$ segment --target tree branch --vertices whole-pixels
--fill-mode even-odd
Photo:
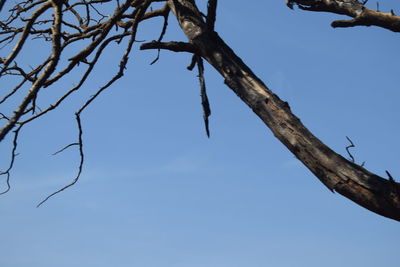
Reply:
[[[140,50],[160,49],[173,51],[174,52],[181,52],[196,53],[196,49],[195,48],[192,44],[183,42],[162,42],[152,41],[154,42],[144,43],[140,46]]]
[[[30,31],[36,19],[41,15],[49,8],[50,8],[52,3],[48,2],[44,4],[34,12],[26,24],[24,28],[21,36],[17,43],[10,54],[6,59],[4,59],[2,63],[3,65],[0,71],[0,76],[6,70],[8,65],[13,61],[20,51],[25,43],[26,40],[30,33]]]
[[[263,121],[280,141],[324,184],[331,190],[338,192],[362,206],[381,215],[400,221],[400,186],[388,172],[389,180],[383,178],[346,159],[333,151],[313,135],[291,111],[289,105],[277,96],[256,76],[218,35],[214,30],[217,0],[208,0],[207,16],[203,15],[197,8],[194,0],[127,0],[122,3],[105,0],[94,0],[80,1],[69,4],[62,0],[33,0],[16,3],[10,10],[10,17],[0,22],[0,43],[5,45],[14,44],[14,47],[6,58],[0,58],[0,74],[19,77],[18,83],[3,93],[0,104],[11,102],[14,97],[22,95],[17,109],[0,112],[1,127],[0,132],[0,142],[9,134],[14,133],[14,143],[10,168],[0,174],[6,175],[9,187],[9,173],[16,155],[16,138],[22,126],[56,108],[85,82],[105,49],[114,41],[119,44],[125,37],[130,36],[129,42],[121,59],[117,73],[92,96],[88,98],[75,114],[78,128],[78,140],[72,145],[79,147],[80,161],[77,175],[70,184],[48,196],[44,201],[76,183],[81,175],[84,160],[81,118],[81,113],[105,90],[123,76],[135,38],[138,25],[142,20],[164,16],[164,24],[158,41],[143,44],[140,49],[164,49],[176,52],[188,52],[194,55],[189,69],[193,69],[198,62],[205,125],[208,133],[208,117],[210,113],[204,82],[202,59],[207,60],[223,77],[226,83]],[[400,19],[393,13],[384,13],[367,9],[364,4],[354,0],[288,0],[288,6],[296,5],[302,10],[329,12],[349,16],[351,20],[340,20],[333,22],[332,26],[337,27],[369,26],[374,25],[398,32],[400,31]],[[35,102],[42,88],[52,86],[81,63],[88,67],[82,72],[78,84],[62,92],[57,100],[41,111],[29,116],[30,112],[35,112]],[[30,39],[38,39],[51,42],[52,50],[44,61],[28,70],[16,64],[10,67],[22,50],[27,47]],[[161,42],[167,28],[167,17],[170,10],[175,14],[182,29],[188,38],[188,42]],[[97,9],[94,4],[106,2],[115,3],[114,13],[110,16],[103,14],[101,9]],[[147,9],[152,2],[163,2],[167,4],[163,8],[148,12]],[[64,67],[58,69],[60,59],[69,58]],[[46,10],[52,7],[54,11],[52,17]],[[83,47],[79,52],[75,47]],[[68,20],[75,20],[75,24]]]
[[[20,124],[14,132],[13,143],[12,141],[13,147],[11,153],[11,157],[10,162],[8,168],[4,171],[0,171],[0,176],[6,175],[6,182],[7,188],[3,191],[0,192],[0,195],[3,194],[7,193],[10,189],[11,188],[10,183],[10,172],[13,167],[15,160],[16,156],[18,155],[16,152],[18,144],[18,139],[19,133],[22,127]]]
[[[206,22],[207,26],[210,31],[214,31],[216,18],[217,2],[219,1],[215,0],[208,0],[208,6]]]
[[[392,182],[370,172],[360,166],[349,161],[333,151],[312,134],[291,111],[289,106],[276,95],[264,84],[224,42],[216,33],[211,33],[203,19],[193,0],[169,0],[168,2],[182,29],[191,43],[196,49],[199,55],[206,59],[225,79],[225,83],[256,113],[271,130],[276,137],[324,184],[331,190],[341,194],[367,209],[386,217],[400,221],[400,184]]]
[[[50,198],[74,185],[79,181],[83,168],[84,163],[83,140],[82,136],[83,134],[83,130],[81,120],[81,115],[84,110],[104,91],[112,85],[112,84],[123,76],[128,62],[129,56],[136,38],[137,28],[142,16],[143,16],[145,11],[148,7],[152,1],[145,1],[141,8],[138,9],[136,16],[135,23],[131,26],[132,28],[129,41],[124,53],[120,61],[118,72],[103,86],[82,105],[75,114],[77,124],[78,132],[78,142],[69,145],[65,147],[60,151],[62,151],[67,148],[74,145],[78,145],[79,149],[80,161],[77,174],[71,183],[54,192],[49,195],[36,206],[39,207],[46,202]]]
[[[287,4],[291,8],[296,4],[300,9],[309,11],[322,12],[328,12],[348,16],[352,18],[351,20],[339,20],[331,22],[331,26],[335,28],[338,27],[370,26],[376,26],[390,30],[394,32],[400,32],[400,16],[396,16],[393,12],[387,13],[372,10],[365,7],[364,4],[356,0],[286,0]]]
[[[54,13],[54,24],[52,28],[53,32],[52,37],[52,51],[49,57],[49,61],[41,76],[33,83],[28,93],[23,100],[18,108],[14,111],[14,115],[8,122],[0,131],[0,141],[4,140],[3,139],[8,133],[17,123],[21,116],[25,114],[26,109],[31,101],[34,101],[39,91],[49,76],[52,74],[56,67],[60,58],[61,50],[61,33],[62,11],[61,6],[53,3]]]

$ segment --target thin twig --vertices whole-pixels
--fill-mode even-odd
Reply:
[[[39,207],[49,199],[59,193],[65,190],[74,185],[78,182],[82,172],[84,163],[83,137],[82,139],[83,133],[81,119],[80,117],[82,113],[102,92],[111,86],[114,82],[122,77],[128,61],[131,50],[135,41],[136,34],[138,25],[140,18],[132,25],[132,29],[129,42],[124,54],[121,59],[119,66],[119,70],[115,76],[110,80],[93,95],[83,104],[75,114],[77,123],[78,131],[78,143],[80,157],[80,161],[78,169],[78,173],[71,183],[54,192],[48,196],[36,206]],[[140,11],[137,13],[138,19],[142,16],[149,5],[151,1],[147,1],[145,5],[142,6]]]
[[[353,156],[349,150],[350,148],[354,148],[355,146],[351,139],[347,136],[346,135],[346,139],[350,142],[350,145],[346,146],[346,150],[353,163],[355,162],[355,160]]]
[[[0,172],[0,176],[5,175],[6,175],[6,181],[7,189],[1,192],[0,191],[0,195],[7,193],[11,188],[10,183],[10,172],[13,167],[15,160],[16,156],[18,155],[16,152],[18,144],[18,136],[20,131],[22,127],[22,125],[21,125],[14,131],[13,146],[11,153],[11,159],[8,168],[4,171]]]
[[[66,145],[66,146],[59,150],[53,153],[52,155],[56,155],[64,151],[70,147],[75,146],[79,146],[79,143],[73,143]]]
[[[169,9],[169,5],[167,3],[164,8],[165,10],[164,16],[164,21],[162,30],[160,35],[157,41],[157,42],[161,42],[167,30],[168,24],[168,19],[170,11]],[[149,64],[152,65],[158,61],[160,56],[160,53],[161,49],[158,49],[157,52],[157,57]]]
[[[189,65],[187,67],[188,70],[191,71],[193,70],[196,65],[197,61],[196,59],[196,55],[193,55],[191,59],[191,61]]]
[[[83,143],[82,134],[83,134],[80,116],[77,112],[76,114],[76,118],[78,130],[78,142],[80,158],[80,161],[77,174],[73,181],[69,184],[56,191],[49,195],[36,206],[37,208],[41,206],[43,204],[49,199],[55,195],[63,191],[77,183],[79,179],[82,172],[84,161]]]
[[[387,171],[385,171],[389,178],[389,181],[394,182],[395,182],[395,180],[391,174],[390,175],[389,171],[385,170]]]

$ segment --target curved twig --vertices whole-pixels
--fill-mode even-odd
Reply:
[[[16,156],[18,155],[16,152],[16,151],[18,144],[18,139],[19,133],[22,127],[22,125],[21,125],[14,131],[14,135],[13,140],[12,142],[13,146],[11,153],[11,159],[8,167],[5,171],[1,171],[0,174],[0,176],[6,175],[6,183],[7,187],[5,191],[0,192],[0,195],[7,193],[11,188],[10,183],[10,172],[13,167],[15,160]]]

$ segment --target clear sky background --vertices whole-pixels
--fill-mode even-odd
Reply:
[[[12,173],[12,191],[0,197],[0,266],[9,267],[132,267],[245,267],[272,266],[276,267],[399,266],[400,226],[398,222],[381,217],[358,206],[340,195],[331,193],[272,135],[270,131],[240,99],[223,84],[223,80],[210,66],[206,65],[206,79],[212,111],[210,140],[205,136],[196,72],[186,71],[191,55],[163,52],[157,65],[148,65],[156,56],[156,51],[138,51],[137,44],[125,76],[95,101],[82,115],[86,158],[83,174],[78,184],[51,199],[40,208],[35,207],[44,197],[70,182],[76,174],[79,159],[77,149],[71,149],[57,156],[50,155],[68,143],[75,142],[77,133],[73,112],[83,103],[83,96],[91,95],[116,72],[122,45],[110,48],[101,65],[83,89],[58,110],[24,128],[21,133],[19,155]],[[366,168],[384,177],[387,169],[400,181],[400,115],[399,34],[377,28],[332,29],[328,24],[341,16],[288,9],[283,1],[220,1],[216,31],[271,89],[290,104],[292,109],[312,132],[339,153],[346,156],[347,135],[357,144],[352,151],[358,163],[366,162]],[[137,39],[150,41],[157,38],[162,25],[162,20],[154,20],[143,24]],[[185,40],[172,15],[166,40]],[[380,1],[380,10],[389,12],[391,8],[400,13],[399,1]],[[5,167],[8,144],[1,145],[1,165]],[[35,56],[37,47],[32,46],[25,57]],[[72,80],[65,80],[64,86],[71,86]],[[207,1],[197,1],[203,8]]]

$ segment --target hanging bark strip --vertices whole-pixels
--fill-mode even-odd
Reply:
[[[207,94],[205,81],[204,76],[204,68],[203,59],[199,56],[196,55],[197,67],[198,65],[199,79],[201,92],[201,96],[203,112],[203,116],[207,137],[210,137],[209,122],[209,116],[211,115],[211,111]]]
[[[339,193],[371,211],[394,220],[400,221],[400,184],[387,180],[372,173],[360,166],[349,161],[333,151],[312,134],[291,111],[289,106],[277,96],[259,79],[215,32],[210,32],[193,0],[169,0],[168,2],[172,11],[175,15],[190,44],[194,46],[198,54],[208,61],[224,78],[226,83],[263,121],[271,130],[276,137],[325,185],[331,190]]]

